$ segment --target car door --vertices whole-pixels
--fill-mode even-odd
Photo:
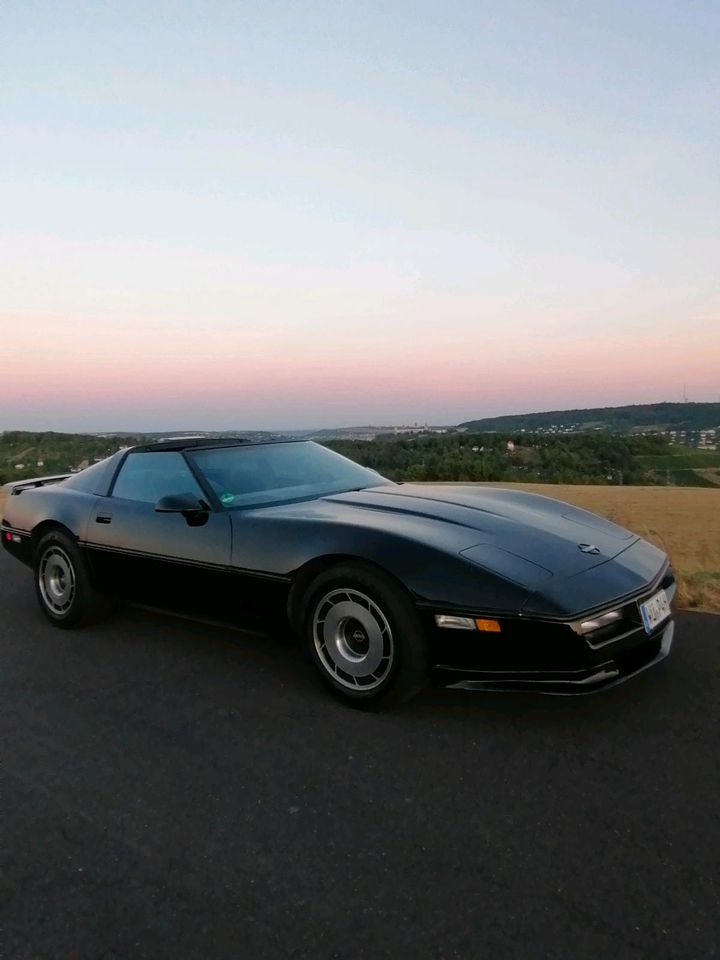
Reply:
[[[122,464],[108,496],[100,498],[88,521],[86,548],[100,586],[112,594],[152,605],[196,613],[212,612],[215,604],[227,596],[231,547],[231,528],[228,514],[210,509],[206,496],[181,453],[173,451],[129,452]],[[162,497],[191,493],[207,509],[197,513],[157,512],[154,507]]]

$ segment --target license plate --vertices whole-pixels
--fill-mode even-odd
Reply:
[[[651,633],[665,620],[671,615],[671,608],[665,591],[661,589],[649,599],[638,607],[640,611],[646,633]]]

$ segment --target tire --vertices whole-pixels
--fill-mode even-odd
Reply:
[[[109,602],[93,587],[87,563],[76,543],[69,535],[60,530],[53,530],[43,536],[36,549],[34,567],[36,596],[41,609],[50,622],[62,629],[68,629],[84,625],[99,619],[109,611]]]
[[[380,572],[358,563],[348,563],[327,569],[310,586],[304,606],[303,633],[306,650],[325,684],[344,701],[359,707],[377,707],[405,701],[425,686],[429,678],[429,646],[419,617],[410,598],[400,586]]]

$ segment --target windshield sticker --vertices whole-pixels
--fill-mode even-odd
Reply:
[[[232,504],[235,498],[234,494],[229,492],[225,492],[220,495],[220,500],[223,505],[228,505]]]

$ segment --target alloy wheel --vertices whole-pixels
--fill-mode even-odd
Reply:
[[[76,588],[75,572],[71,561],[66,552],[60,546],[54,545],[47,548],[43,554],[39,565],[38,578],[40,590],[43,600],[50,612],[56,616],[64,616],[72,606]]]
[[[393,666],[395,647],[391,628],[385,615],[374,601],[358,589],[333,589],[318,602],[313,619],[313,642],[321,664],[334,681],[347,688],[355,690],[372,690],[384,682]]]

